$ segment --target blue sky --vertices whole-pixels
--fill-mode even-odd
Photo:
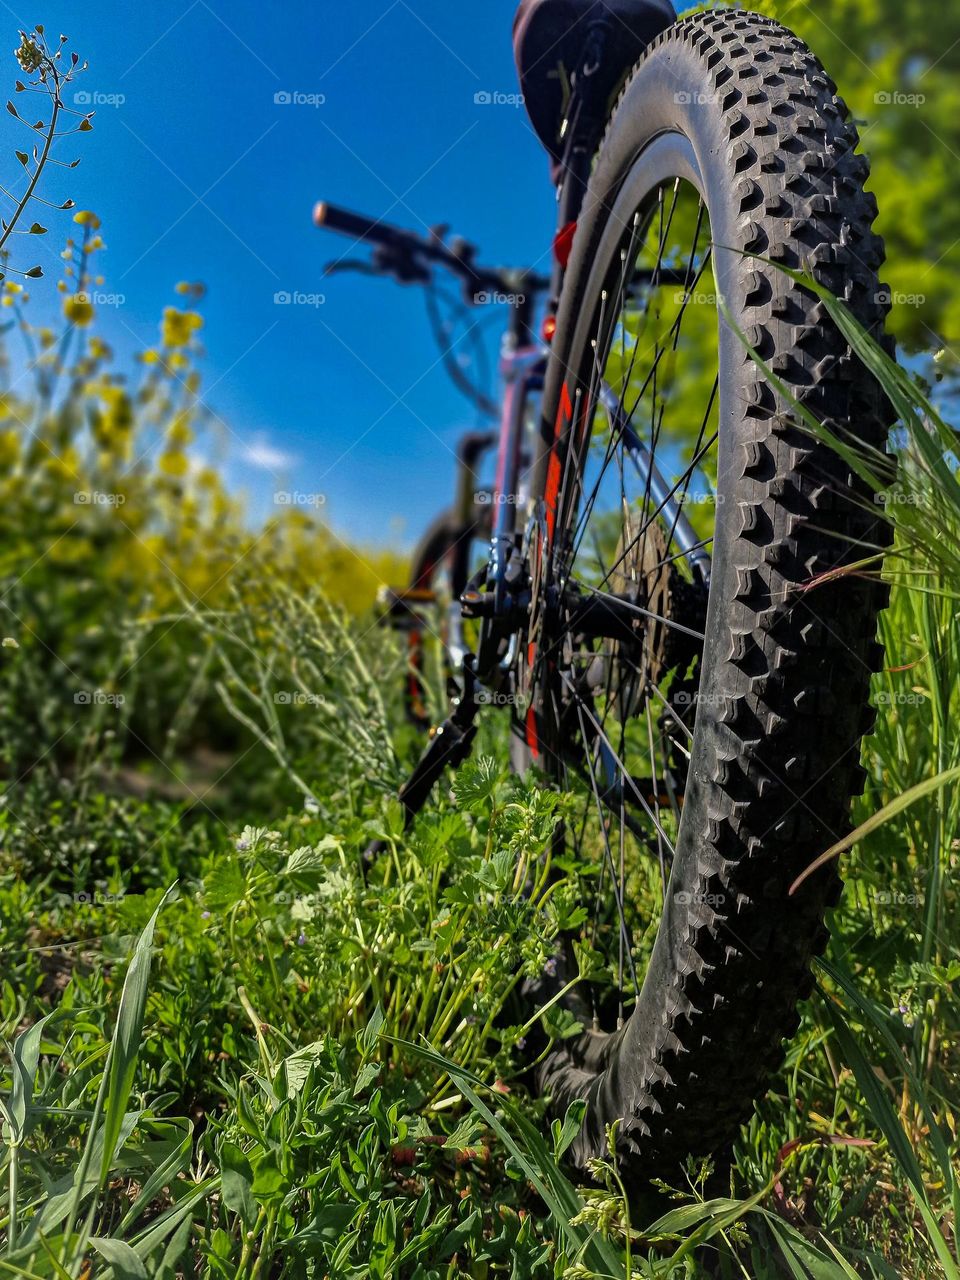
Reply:
[[[103,218],[105,290],[124,295],[123,305],[101,310],[101,330],[131,370],[133,353],[156,341],[158,318],[178,279],[205,281],[205,396],[223,423],[229,475],[262,514],[278,487],[326,494],[326,515],[335,528],[365,542],[409,542],[452,493],[454,443],[476,419],[439,367],[419,291],[364,277],[321,278],[322,265],[347,245],[311,226],[311,206],[321,197],[418,229],[442,221],[479,244],[485,261],[545,263],[553,228],[554,200],[544,156],[520,106],[476,104],[477,92],[517,93],[510,38],[514,0],[452,5],[443,0],[365,0],[267,5],[257,0],[179,0],[156,5],[104,2],[77,7],[73,2],[1,0],[11,52],[19,29],[41,21],[54,39],[61,29],[91,66],[75,87],[96,99],[95,132],[66,139],[60,157],[83,156],[78,170],[57,172],[53,187]],[[68,215],[49,211],[49,236],[31,240],[48,275],[32,289],[36,300],[51,302]],[[324,294],[323,306],[277,305],[276,292]],[[322,105],[276,102],[276,94],[323,96]],[[15,121],[4,115],[4,141],[18,146]],[[495,355],[496,320],[485,319]],[[8,54],[9,84],[19,72]]]

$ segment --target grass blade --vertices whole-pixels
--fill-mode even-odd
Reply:
[[[530,1152],[523,1150],[510,1131],[481,1097],[479,1091],[485,1087],[481,1081],[433,1050],[398,1038],[388,1037],[392,1043],[400,1045],[451,1078],[468,1102],[484,1119],[517,1162],[548,1207],[562,1233],[568,1240],[576,1257],[588,1263],[597,1274],[625,1277],[624,1259],[611,1244],[596,1234],[583,1232],[570,1222],[584,1207],[576,1190],[558,1167],[545,1143],[533,1125],[504,1097],[499,1100],[521,1132]]]

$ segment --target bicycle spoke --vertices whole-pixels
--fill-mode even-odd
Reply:
[[[618,1025],[637,950],[630,945],[631,908],[625,885],[637,883],[646,911],[661,911],[674,853],[693,738],[692,720],[681,698],[696,683],[704,636],[705,596],[714,536],[684,504],[714,489],[716,469],[718,382],[709,366],[694,371],[682,363],[688,342],[696,342],[708,318],[695,291],[712,263],[708,221],[702,198],[678,179],[659,184],[625,230],[605,284],[596,294],[593,335],[584,345],[577,380],[566,385],[573,401],[557,504],[556,529],[545,570],[554,602],[544,610],[535,656],[545,692],[547,739],[582,796],[576,836],[578,857],[593,852],[600,863],[587,936],[603,949],[618,977]]]
[[[613,881],[619,928],[620,967],[618,971],[618,986],[620,994],[619,1025],[622,1025],[622,962],[624,950],[628,958],[635,994],[639,997],[639,984],[633,959],[632,945],[624,912],[622,882],[618,880],[614,864],[602,803],[590,754],[587,752],[587,758],[591,784],[598,814],[599,823],[604,845],[605,861]],[[578,714],[585,739],[585,727],[583,721],[582,707],[578,705]]]

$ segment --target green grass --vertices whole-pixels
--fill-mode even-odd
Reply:
[[[588,866],[562,865],[554,877],[539,858],[568,802],[508,776],[497,718],[484,723],[475,756],[405,837],[393,790],[418,746],[398,712],[402,646],[257,563],[233,577],[215,605],[183,597],[157,674],[176,668],[176,645],[185,637],[173,733],[153,688],[145,696],[158,719],[150,753],[110,735],[109,707],[71,749],[41,754],[31,736],[30,706],[49,669],[36,647],[0,649],[5,795],[0,817],[0,1031],[8,1050],[0,1075],[0,1275],[35,1277],[577,1276],[932,1279],[957,1277],[960,923],[958,919],[960,624],[960,504],[952,430],[923,392],[851,330],[888,384],[900,417],[898,478],[891,488],[884,459],[836,442],[870,481],[886,488],[898,538],[885,570],[894,590],[883,624],[887,667],[873,685],[879,720],[864,752],[869,784],[855,808],[856,833],[839,848],[847,888],[831,919],[832,942],[783,1067],[738,1138],[729,1186],[690,1166],[654,1204],[627,1205],[611,1158],[597,1166],[593,1188],[574,1187],[562,1163],[579,1118],[551,1119],[524,1088],[530,1011],[516,996],[523,977],[541,972],[558,933],[579,923]],[[53,576],[35,588],[70,644],[89,643],[90,611],[66,612]],[[44,744],[67,724],[63,699],[44,702]],[[556,1004],[542,1018],[550,1036],[568,1034],[572,1016]],[[220,782],[208,788],[204,723],[213,730]],[[362,852],[372,835],[386,840],[386,854],[367,864]]]

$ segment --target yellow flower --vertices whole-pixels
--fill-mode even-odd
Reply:
[[[78,479],[79,458],[74,448],[66,448],[61,455],[49,453],[44,460],[45,468],[50,475],[61,481],[74,481]]]
[[[18,434],[15,430],[9,429],[0,433],[0,470],[7,470],[13,467],[19,457],[20,449]]]
[[[185,476],[189,468],[188,458],[180,449],[170,449],[160,455],[159,462],[160,471],[167,476],[178,478]]]
[[[181,311],[172,307],[166,307],[163,314],[162,335],[163,345],[171,347],[183,347],[189,343],[194,333],[203,326],[203,318],[195,312],[189,311]]]
[[[92,321],[94,313],[93,306],[83,294],[76,294],[64,300],[63,307],[63,313],[67,320],[79,327],[85,327]]]
[[[194,437],[189,425],[188,415],[181,413],[175,417],[168,431],[168,442],[171,448],[182,448],[191,443]]]
[[[25,33],[21,31],[21,45],[14,51],[17,59],[24,72],[31,74],[41,66],[44,60],[43,51],[39,45]],[[42,33],[42,27],[38,29]]]
[[[18,282],[7,280],[4,285],[4,289],[9,293],[14,294],[18,294],[23,292],[23,287]]]
[[[123,388],[112,384],[106,384],[102,390],[102,397],[107,406],[107,413],[110,426],[117,431],[127,431],[133,426],[134,418],[132,403],[128,394]]]
[[[101,223],[99,218],[94,212],[87,210],[81,210],[74,215],[73,221],[78,224],[95,230],[99,229]]]

